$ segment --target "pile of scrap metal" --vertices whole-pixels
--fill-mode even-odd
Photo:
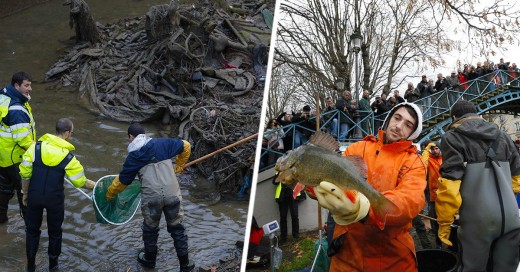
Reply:
[[[274,3],[268,0],[227,2],[223,1],[201,1],[192,5],[180,5],[177,0],[172,0],[169,4],[154,6],[143,16],[121,20],[113,24],[102,25],[96,22],[97,35],[83,35],[99,39],[80,41],[67,51],[61,59],[56,62],[46,74],[47,80],[58,80],[62,86],[79,86],[80,102],[91,111],[113,120],[128,122],[146,122],[158,120],[164,125],[169,125],[173,128],[170,134],[190,140],[195,146],[194,159],[212,151],[258,132],[267,61],[268,49],[270,41]],[[220,165],[206,163],[204,171],[209,178],[218,179],[219,189],[223,191],[234,191],[238,185],[229,186],[228,182],[240,183],[242,175],[254,163],[256,140],[226,151],[226,159],[222,159]],[[78,13],[88,9],[84,0],[71,0],[71,20],[78,17]],[[75,19],[70,25],[77,27],[82,22]]]

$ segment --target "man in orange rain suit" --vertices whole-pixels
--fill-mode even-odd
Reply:
[[[435,202],[437,198],[438,180],[440,177],[440,169],[442,162],[442,154],[438,143],[434,142],[430,142],[425,148],[422,154],[422,159],[427,169],[427,182],[429,190],[429,196],[428,215],[433,218],[437,218],[435,207]],[[439,224],[434,220],[430,220],[431,227],[434,234],[436,238],[436,248],[441,248],[442,244],[437,234],[438,234]]]
[[[358,155],[364,158],[368,169],[367,175],[369,184],[379,191],[399,208],[400,214],[387,217],[382,229],[376,224],[374,215],[370,208],[370,203],[364,195],[358,192],[354,201],[349,200],[341,189],[335,185],[326,181],[322,181],[319,186],[315,187],[316,196],[320,204],[331,211],[336,222],[333,242],[329,245],[330,253],[334,254],[331,259],[330,271],[395,271],[400,272],[417,271],[414,243],[410,233],[412,219],[421,211],[425,204],[424,190],[426,186],[426,170],[420,156],[416,153],[417,149],[411,142],[418,137],[422,129],[422,115],[420,109],[414,104],[405,102],[397,105],[390,111],[377,138],[371,135],[367,136],[363,141],[356,142],[347,148],[343,155]]]

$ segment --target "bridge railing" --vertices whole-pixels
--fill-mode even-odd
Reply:
[[[435,93],[427,97],[422,98],[414,102],[421,107],[423,114],[423,120],[426,121],[450,111],[451,107],[458,101],[461,99],[473,101],[492,93],[499,89],[505,85],[520,86],[520,83],[516,72],[498,70],[462,84],[456,88],[450,88],[440,92]]]
[[[506,85],[520,87],[520,72],[514,72],[501,70],[498,70],[462,84],[457,88],[446,89],[413,102],[421,107],[424,122],[449,112],[453,104],[462,99],[470,101],[474,101],[482,97],[502,89]],[[345,119],[350,123],[348,131],[349,139],[339,139],[343,142],[353,142],[358,141],[368,134],[374,134],[375,129],[382,126],[383,122],[386,117],[387,113],[376,115],[371,111],[357,111],[356,116],[350,116],[339,110],[335,110],[326,112],[320,114],[320,130],[325,131],[333,135],[340,135],[340,130],[339,119]],[[289,147],[285,146],[285,150],[293,149],[303,143],[298,141],[296,138],[298,134],[306,132],[313,133],[316,129],[315,124],[313,128],[305,127],[301,122],[274,129],[266,129],[263,135],[266,138],[270,138],[274,133],[278,134],[280,138],[288,137],[291,140],[285,140],[284,145],[289,144]],[[284,154],[284,150],[277,149],[274,142],[269,145],[262,145],[260,169],[272,166],[278,157]],[[331,130],[331,126],[336,121],[335,131]],[[308,120],[316,122],[316,117],[314,116]]]

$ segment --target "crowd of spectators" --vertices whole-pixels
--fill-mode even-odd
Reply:
[[[392,91],[390,96],[384,93],[379,96],[375,96],[371,103],[369,90],[364,90],[359,102],[354,99],[350,91],[345,89],[335,103],[332,97],[326,97],[325,102],[325,108],[320,110],[321,115],[321,123],[326,125],[323,130],[330,134],[340,142],[344,142],[353,139],[358,139],[374,132],[381,127],[387,113],[396,105],[405,101],[415,103],[422,107],[424,118],[427,119],[440,113],[443,108],[447,109],[459,99],[464,90],[468,89],[472,80],[478,79],[500,81],[500,77],[495,78],[495,71],[509,71],[510,77],[515,77],[519,69],[515,63],[505,62],[502,57],[498,64],[489,61],[479,62],[475,65],[466,64],[461,68],[453,71],[446,77],[439,73],[435,81],[426,75],[422,75],[421,80],[415,85],[410,81],[402,97],[398,89]],[[280,155],[307,142],[310,136],[316,129],[315,111],[311,110],[310,105],[305,105],[300,112],[283,112],[275,119],[270,119],[266,128],[263,147],[278,151],[266,158],[264,163],[270,163]],[[449,89],[444,99],[436,99],[437,106],[432,108],[432,95]],[[295,130],[293,134],[290,126],[281,130],[277,129],[295,123]],[[367,117],[373,113],[374,121],[373,126]],[[270,130],[278,130],[278,132],[268,133]],[[359,126],[354,125],[359,122]]]

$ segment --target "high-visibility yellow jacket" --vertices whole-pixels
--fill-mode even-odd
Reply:
[[[41,147],[41,156],[44,164],[50,166],[57,166],[70,152],[76,149],[72,144],[57,136],[50,134],[46,134],[38,140],[42,142]],[[65,168],[65,174],[75,187],[79,188],[83,187],[86,181],[86,178],[84,174],[84,169],[75,156],[67,165]],[[23,159],[19,167],[21,177],[24,179],[30,179],[32,176],[33,163],[35,158],[35,148],[36,144],[32,144],[23,156]]]
[[[19,92],[12,86],[8,84],[0,93],[0,167],[7,167],[21,162],[23,154],[36,139],[35,124],[28,98]]]

